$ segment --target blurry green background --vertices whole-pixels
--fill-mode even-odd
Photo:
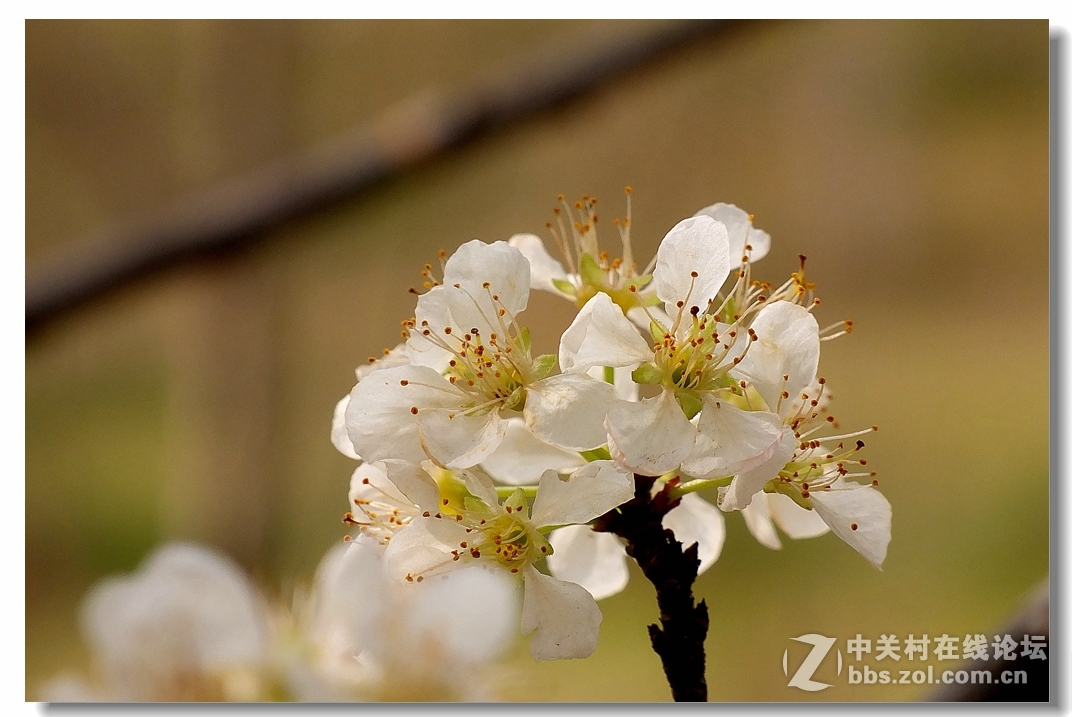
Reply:
[[[697,583],[711,610],[707,673],[713,700],[899,700],[920,698],[927,686],[836,687],[813,695],[786,687],[780,660],[790,638],[810,631],[837,637],[992,632],[1048,571],[1047,23],[1033,22],[754,22],[678,50],[559,109],[538,115],[386,182],[330,211],[274,231],[270,241],[239,255],[179,268],[73,313],[28,340],[26,351],[26,696],[62,669],[86,670],[90,655],[77,636],[77,602],[94,579],[133,568],[152,547],[171,537],[208,541],[240,560],[268,591],[284,597],[342,534],[350,463],[327,441],[332,407],[352,387],[354,367],[397,341],[421,264],[475,236],[491,242],[525,230],[541,233],[557,194],[600,196],[605,220],[624,213],[623,186],[633,186],[635,254],[645,262],[674,222],[717,200],[740,204],[775,238],[772,253],[756,266],[757,277],[782,282],[803,252],[822,299],[820,325],[852,317],[855,333],[824,345],[820,371],[835,392],[834,412],[845,428],[879,425],[866,453],[894,510],[893,539],[881,573],[832,535],[767,551],[731,513],[723,556]],[[26,26],[26,250],[28,270],[58,246],[266,162],[313,147],[430,85],[455,85],[592,22],[85,22],[30,21]],[[666,700],[670,694],[644,630],[658,615],[652,589],[636,573],[626,592],[604,601],[600,645],[591,659],[532,665],[522,644],[506,697],[536,700]],[[565,301],[534,294],[527,316],[539,349],[552,352],[573,311]]]

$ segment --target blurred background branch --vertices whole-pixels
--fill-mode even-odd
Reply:
[[[1056,667],[1054,660],[1059,659],[1050,640],[1050,584],[1047,580],[1035,588],[1024,600],[1012,618],[991,635],[998,636],[1008,635],[1018,643],[1026,636],[1044,638],[1047,644],[1045,651],[1047,659],[1030,659],[1019,651],[1015,660],[998,659],[996,655],[988,655],[988,660],[976,659],[966,664],[954,666],[955,669],[978,673],[985,672],[990,674],[989,683],[969,681],[963,684],[953,683],[946,685],[923,697],[924,701],[942,702],[1050,702],[1050,674]],[[1000,676],[1003,671],[1024,671],[1027,680],[1007,684],[1001,683]]]
[[[148,215],[95,232],[29,267],[26,292],[26,328],[29,336],[51,319],[120,286],[167,267],[207,254],[237,248],[265,237],[267,230],[349,198],[395,173],[502,126],[577,97],[617,75],[653,60],[665,51],[727,29],[734,22],[709,20],[656,23],[639,27],[610,23],[560,35],[501,71],[484,73],[466,86],[423,90],[365,124],[298,157],[271,162],[249,173],[222,182]]]

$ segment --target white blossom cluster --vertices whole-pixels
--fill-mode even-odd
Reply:
[[[186,543],[164,546],[133,575],[105,580],[84,599],[81,625],[94,655],[98,680],[63,677],[46,686],[46,699],[60,701],[495,699],[500,660],[518,632],[533,635],[529,652],[538,660],[588,657],[595,649],[602,617],[596,601],[622,591],[628,580],[627,555],[618,536],[593,530],[592,521],[635,497],[634,474],[658,478],[651,491],[669,490],[678,503],[662,522],[684,546],[696,545],[700,573],[716,562],[724,544],[724,513],[739,511],[757,541],[780,549],[779,530],[795,540],[832,532],[880,568],[890,540],[891,508],[860,455],[862,431],[841,432],[829,411],[830,393],[818,370],[821,343],[851,331],[848,320],[820,329],[812,313],[819,303],[801,268],[779,286],[752,280],[752,264],[767,254],[771,239],[737,206],[715,203],[672,227],[643,271],[632,259],[630,214],[615,222],[623,245],[620,259],[599,250],[594,198],[563,206],[549,229],[566,265],[552,257],[539,237],[527,233],[489,244],[474,239],[441,258],[441,280],[426,266],[413,318],[404,322],[404,342],[356,371],[357,384],[335,407],[331,443],[359,464],[351,477],[347,520],[356,534],[323,557],[311,589],[285,607],[264,598],[228,558]],[[579,311],[559,340],[558,355],[535,355],[524,315],[532,287],[571,300]]]
[[[441,259],[441,279],[426,265],[413,319],[404,322],[403,343],[357,370],[357,384],[336,406],[331,440],[342,453],[361,461],[351,480],[349,520],[363,536],[383,544],[387,576],[403,583],[422,583],[474,564],[514,577],[523,587],[520,631],[534,634],[530,650],[535,659],[584,658],[595,650],[601,616],[595,601],[622,591],[628,579],[626,553],[616,536],[591,530],[591,521],[634,497],[633,473],[661,477],[654,490],[669,482],[681,502],[663,522],[685,546],[697,543],[701,573],[719,557],[724,537],[724,512],[741,511],[749,529],[764,546],[780,548],[777,528],[793,539],[833,532],[879,568],[890,540],[891,509],[859,454],[865,430],[841,433],[828,410],[830,394],[818,369],[821,342],[851,332],[851,321],[820,328],[812,313],[819,303],[801,268],[779,286],[752,280],[751,265],[769,252],[770,235],[754,227],[751,216],[732,204],[712,204],[668,231],[649,267],[638,271],[630,241],[631,211],[616,223],[622,243],[622,257],[613,260],[598,247],[596,199],[586,197],[572,206],[564,202],[549,230],[566,265],[552,257],[539,237],[526,233],[489,244],[474,239]],[[558,354],[535,355],[524,315],[532,287],[573,301],[579,312],[560,338]],[[705,488],[718,497],[714,506],[696,494]]]
[[[388,580],[383,568],[383,546],[373,538],[359,537],[349,545],[339,543],[322,558],[311,589],[296,595],[287,607],[264,597],[228,557],[194,544],[170,543],[157,550],[131,575],[104,579],[83,598],[80,626],[93,655],[95,678],[64,674],[43,686],[41,697],[50,702],[290,701],[322,702],[404,700],[448,701],[500,699],[499,663],[513,641],[519,605],[515,588],[505,576],[477,568],[458,572],[452,579],[415,587]]]

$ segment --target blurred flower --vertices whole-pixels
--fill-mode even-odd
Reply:
[[[530,430],[543,441],[566,450],[590,450],[606,443],[603,422],[614,388],[579,371],[550,376],[557,357],[550,355],[531,358],[529,333],[514,318],[528,305],[529,265],[519,251],[501,242],[488,245],[476,240],[463,244],[444,265],[444,280],[419,297],[406,350],[412,364],[378,371],[356,384],[344,414],[352,446],[367,460],[398,459],[419,463],[427,455],[446,468],[467,468],[485,460],[506,436],[508,416],[521,414]]]
[[[316,572],[313,589],[298,607],[296,634],[285,661],[288,687],[299,701],[395,700],[410,701],[500,700],[503,668],[499,663],[515,634],[519,608],[517,585],[503,574],[476,565],[413,586],[389,578],[384,570],[383,545],[363,534],[348,544],[338,544],[326,554]]]
[[[96,585],[82,601],[81,628],[91,648],[102,682],[99,687],[64,677],[45,688],[45,700],[162,701],[243,701],[265,699],[268,690],[269,632],[265,604],[237,566],[226,557],[199,546],[174,542],[157,550],[132,575],[107,578]]]
[[[101,581],[83,602],[83,628],[91,644],[102,681],[98,686],[73,676],[58,677],[45,686],[42,697],[49,701],[246,701],[485,700],[499,698],[502,668],[497,662],[512,641],[520,607],[517,584],[506,575],[477,566],[413,586],[388,579],[383,570],[383,545],[364,533],[348,545],[340,544],[328,552],[318,567],[311,592],[296,595],[292,611],[278,607],[270,611],[236,566],[221,555],[196,545],[170,544],[154,552],[134,575]]]

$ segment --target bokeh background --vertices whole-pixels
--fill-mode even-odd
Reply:
[[[492,242],[522,231],[542,232],[557,194],[600,196],[605,219],[624,213],[623,186],[633,186],[635,252],[646,260],[673,223],[718,200],[750,210],[775,241],[757,276],[781,282],[805,253],[822,302],[820,325],[852,317],[855,333],[824,345],[821,369],[835,392],[834,412],[844,427],[880,425],[866,452],[894,509],[893,540],[881,573],[832,535],[767,551],[732,514],[722,558],[696,585],[711,610],[707,673],[713,700],[910,700],[925,696],[928,686],[837,687],[814,695],[787,688],[780,661],[790,638],[810,631],[837,637],[993,632],[1048,572],[1048,151],[1046,22],[927,22],[755,22],[692,42],[553,110],[537,114],[400,174],[316,216],[282,226],[248,250],[175,268],[64,316],[28,337],[26,349],[26,687],[31,700],[44,680],[63,670],[87,670],[90,656],[77,636],[77,602],[95,579],[132,568],[156,545],[174,537],[209,542],[238,559],[267,591],[282,598],[310,575],[322,553],[340,537],[351,465],[327,441],[332,407],[353,384],[353,368],[398,340],[398,322],[412,314],[412,286],[423,263],[473,237]],[[26,24],[26,270],[93,233],[266,163],[313,148],[430,86],[453,87],[566,35],[607,29],[608,22],[81,22],[31,21]],[[591,659],[535,665],[520,644],[506,698],[539,700],[666,700],[670,694],[644,630],[657,616],[653,592],[636,571],[627,591],[606,601],[599,647]],[[534,294],[528,315],[538,349],[551,352],[572,314],[567,302]],[[612,23],[614,32],[643,31],[642,23]]]

